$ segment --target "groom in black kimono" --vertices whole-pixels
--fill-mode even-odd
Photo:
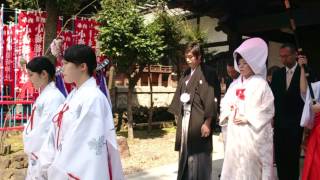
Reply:
[[[180,152],[178,175],[177,180],[211,180],[212,164],[212,128],[216,119],[216,108],[214,88],[216,78],[215,73],[211,68],[203,64],[201,49],[199,43],[189,43],[185,51],[185,58],[189,67],[180,80],[169,111],[178,116],[175,149],[175,150]]]

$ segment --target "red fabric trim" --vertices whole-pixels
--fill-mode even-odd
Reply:
[[[64,104],[63,107],[59,113],[54,116],[53,121],[55,123],[57,123],[58,130],[56,140],[56,147],[58,150],[60,136],[60,132],[62,124],[63,114],[67,111],[69,110],[69,106],[66,104]],[[55,119],[56,117],[56,121]]]
[[[314,126],[312,130],[308,139],[306,152],[302,176],[302,180],[319,180],[320,178],[320,172],[319,174],[320,166],[320,113],[317,113],[315,116]]]
[[[106,146],[108,161],[108,168],[110,180],[112,180],[113,179],[112,168],[111,158],[108,147],[108,142],[106,142]]]
[[[37,161],[38,157],[38,156],[33,153],[31,153],[32,157],[34,157]]]
[[[67,173],[67,175],[68,175],[70,179],[76,180],[80,180],[80,178],[79,178],[74,175],[70,173]]]

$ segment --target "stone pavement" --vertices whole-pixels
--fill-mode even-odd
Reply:
[[[126,180],[176,180],[178,164],[174,163],[175,164],[171,164],[155,168],[149,169],[151,170],[146,170],[138,173],[126,176]],[[213,136],[213,152],[212,157],[213,163],[212,180],[219,180],[218,176],[221,172],[221,171],[223,160],[224,153],[223,152],[223,143],[219,140],[219,136]],[[301,174],[303,165],[303,160],[302,158],[300,164],[301,170],[300,174]],[[276,168],[274,168],[275,176],[275,180],[277,180],[278,179],[276,173]]]

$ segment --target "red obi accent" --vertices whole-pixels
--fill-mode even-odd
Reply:
[[[67,173],[67,174],[69,177],[69,179],[76,180],[80,180],[80,178],[79,178],[74,175],[70,173]]]
[[[237,89],[236,91],[236,95],[240,100],[244,100],[245,98],[245,97],[244,93],[245,89]]]
[[[33,128],[34,115],[36,108],[36,106],[33,106],[31,114],[29,121],[29,123],[28,123],[26,128],[25,131],[26,129],[26,134],[28,134],[28,130],[30,125],[30,132]]]
[[[38,156],[33,153],[31,153],[31,154],[35,161],[36,160],[38,159]]]
[[[106,143],[107,154],[108,160],[108,164],[109,178],[111,180],[113,180],[112,169],[111,157],[109,153],[108,147],[108,143]]]
[[[315,115],[314,125],[313,129],[312,129],[309,137],[307,143],[307,149],[305,157],[304,165],[303,169],[302,180],[318,180],[320,179],[320,175],[319,171],[320,167],[320,112]]]
[[[53,121],[55,123],[57,123],[58,130],[56,138],[56,148],[58,149],[59,142],[60,136],[60,132],[62,123],[63,115],[68,109],[69,111],[69,106],[66,104],[64,104],[63,107],[59,113],[54,116]]]

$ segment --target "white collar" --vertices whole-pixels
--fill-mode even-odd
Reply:
[[[95,78],[91,77],[88,79],[79,87],[74,88],[71,92],[71,93],[68,94],[66,102],[70,101],[75,95],[80,93],[83,89],[86,89],[86,87],[97,87],[97,84]]]
[[[44,89],[42,89],[41,94],[50,89],[53,89],[55,86],[55,82],[53,81],[51,82],[44,87]]]
[[[195,67],[195,69],[191,69],[190,77],[191,76],[192,76],[196,69]]]
[[[247,84],[248,80],[249,82],[250,80],[254,75],[249,76],[251,77],[245,78],[244,76],[240,75],[241,84],[243,85]]]
[[[78,91],[86,87],[96,87],[97,85],[95,78],[91,77],[85,81],[80,87],[76,88],[77,92]]]
[[[293,70],[291,71],[294,72],[296,68],[298,63],[294,63],[296,64],[290,69],[287,67],[286,68],[286,72],[290,71],[288,70]]]

